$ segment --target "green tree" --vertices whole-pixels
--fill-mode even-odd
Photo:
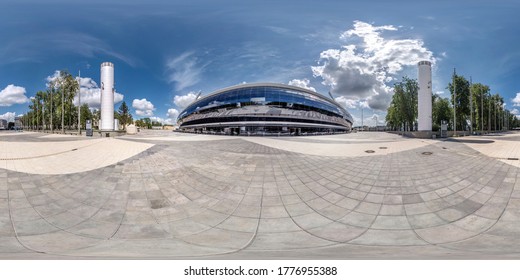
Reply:
[[[99,129],[99,124],[101,117],[101,115],[100,110],[94,110],[92,113],[92,121],[93,127],[97,127],[95,128]]]
[[[490,95],[490,90],[489,86],[480,83],[476,83],[471,85],[471,91],[473,96],[474,122],[474,129],[482,131],[487,127],[488,121],[487,114],[488,116],[488,99]]]
[[[448,98],[442,98],[435,94],[432,97],[432,129],[437,132],[440,128],[440,125],[444,122],[449,123],[452,116],[452,110],[451,105]],[[448,129],[452,129],[451,127]]]
[[[120,124],[123,125],[123,129],[125,129],[127,124],[131,124],[133,122],[133,118],[125,101],[123,101],[119,108],[117,112],[118,119]]]
[[[143,118],[139,120],[136,120],[135,122],[136,126],[141,127],[139,128],[144,128],[151,129],[152,127],[152,122],[150,118]]]
[[[46,108],[50,108],[49,112],[52,111],[52,115],[49,115],[49,119],[52,118],[53,127],[58,127],[63,130],[65,129],[65,124],[70,129],[72,124],[77,125],[77,109],[73,102],[75,96],[79,89],[79,82],[66,70],[61,70],[58,77],[49,82],[47,91],[47,95],[50,95],[50,98],[47,98]]]
[[[418,112],[417,104],[418,100],[418,91],[419,87],[417,82],[415,79],[411,79],[407,77],[403,77],[403,80],[394,85],[394,95],[392,96],[392,100],[387,112],[386,121],[389,126],[394,129],[402,128],[407,131],[412,131],[414,129],[417,118]]]
[[[467,130],[469,121],[470,117],[470,88],[469,90],[470,83],[465,77],[454,74],[453,78],[451,83],[449,83],[448,88],[451,93],[451,103],[455,105],[457,125],[456,123],[456,129]],[[455,103],[454,102],[454,89],[456,94]]]
[[[81,122],[81,124],[82,128],[86,129],[86,120],[92,120],[93,116],[93,115],[88,106],[88,104],[82,104],[80,108]]]

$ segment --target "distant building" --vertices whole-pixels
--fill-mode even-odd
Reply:
[[[21,130],[23,129],[22,118],[20,117],[15,117],[14,120],[14,129],[17,130]]]
[[[4,130],[8,129],[8,124],[7,120],[3,119],[0,119],[0,130]]]

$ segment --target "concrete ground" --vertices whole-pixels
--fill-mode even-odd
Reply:
[[[520,134],[512,133],[444,140],[405,139],[393,134],[371,132],[324,136],[265,138],[181,134],[168,131],[146,131],[137,135],[112,138],[94,138],[34,133],[0,132],[0,259],[137,258],[270,259],[482,259],[520,259]]]

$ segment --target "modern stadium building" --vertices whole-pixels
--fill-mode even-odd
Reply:
[[[240,134],[253,135],[285,134],[289,135],[336,133],[346,132],[350,131],[353,123],[353,118],[345,109],[332,99],[307,89],[282,84],[264,83],[256,83],[254,84],[243,84],[223,89],[197,99],[181,112],[178,118],[178,123],[180,131],[203,133],[227,134],[236,135]]]

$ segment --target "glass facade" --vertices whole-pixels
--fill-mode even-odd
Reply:
[[[262,131],[294,132],[305,131],[329,132],[349,131],[353,122],[352,117],[347,111],[334,101],[316,93],[295,87],[275,84],[251,84],[237,86],[214,93],[200,99],[191,104],[180,114],[178,120],[181,130],[211,131],[230,132],[229,128],[240,128],[241,133],[245,131],[251,132]]]

